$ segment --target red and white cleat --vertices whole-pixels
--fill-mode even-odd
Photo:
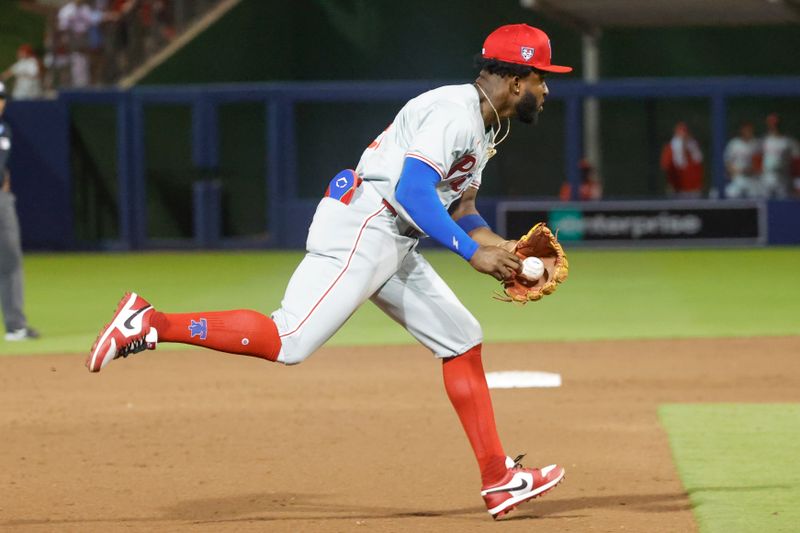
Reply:
[[[134,293],[126,293],[118,305],[112,321],[102,329],[96,340],[86,361],[87,368],[92,372],[98,372],[112,360],[148,349],[156,349],[158,337],[157,332],[149,323],[154,309],[146,300]]]
[[[514,460],[507,456],[506,465],[508,469],[506,476],[499,482],[491,486],[483,487],[481,493],[487,506],[489,514],[496,519],[501,517],[513,510],[520,503],[539,497],[554,488],[564,479],[565,473],[564,468],[557,465],[551,465],[541,468],[524,468],[519,462],[524,455],[520,455]]]

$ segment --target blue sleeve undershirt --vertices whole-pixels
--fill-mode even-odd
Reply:
[[[468,214],[456,220],[456,224],[463,230],[468,234],[474,230],[481,227],[489,227],[488,223],[478,214]]]
[[[413,157],[406,157],[401,174],[394,196],[410,216],[415,224],[433,239],[465,259],[469,261],[479,246],[450,216],[438,197],[435,187],[440,180],[440,176],[433,167]]]

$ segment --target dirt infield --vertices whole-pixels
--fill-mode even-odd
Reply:
[[[488,345],[484,351],[487,370],[544,370],[563,374],[562,388],[492,391],[500,430],[508,454],[527,452],[526,464],[562,463],[567,469],[566,481],[551,494],[521,507],[501,523],[494,523],[481,505],[477,467],[442,387],[440,364],[419,347],[324,349],[298,368],[284,368],[253,359],[203,352],[152,352],[114,363],[97,376],[83,369],[83,356],[0,357],[0,496],[0,530],[39,531],[529,531],[696,531],[695,522],[672,460],[665,433],[658,421],[657,406],[663,402],[797,401],[800,394],[800,337],[750,339]]]

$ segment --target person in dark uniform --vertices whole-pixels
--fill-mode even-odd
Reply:
[[[2,119],[7,97],[5,85],[0,81],[0,252],[0,303],[6,330],[5,341],[21,341],[39,338],[39,333],[28,325],[23,310],[23,283],[22,252],[19,225],[15,208],[15,196],[11,193],[10,175],[7,164],[11,149],[12,136],[9,124]]]

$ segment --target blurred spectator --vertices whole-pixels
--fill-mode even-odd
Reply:
[[[45,29],[44,42],[44,54],[43,58],[44,70],[43,85],[46,92],[57,89],[59,87],[69,85],[69,55],[66,43],[66,36],[56,30],[57,25],[55,14],[50,19]]]
[[[602,198],[602,186],[596,175],[594,167],[585,159],[581,159],[578,165],[580,171],[581,181],[578,192],[578,200],[584,201],[591,200],[598,200]],[[569,182],[564,182],[561,188],[559,196],[562,201],[568,201],[572,199],[572,188]]]
[[[129,70],[128,56],[131,48],[130,27],[133,23],[131,13],[139,0],[108,0],[107,13],[112,23],[103,25],[103,57],[104,67],[102,82],[110,83],[118,79]]]
[[[150,56],[156,53],[175,37],[175,30],[172,20],[172,3],[165,0],[109,0],[109,16],[115,23],[108,26],[106,52],[110,58],[109,63],[117,77],[134,70]]]
[[[89,55],[91,51],[91,41],[92,31],[103,19],[103,13],[91,7],[86,0],[69,0],[59,11],[57,17],[57,27],[63,40],[58,39],[58,44],[65,43],[69,51],[70,71],[70,86],[75,87],[86,87],[90,85],[90,72]]]
[[[23,44],[18,48],[17,55],[17,61],[0,75],[0,80],[5,81],[10,78],[14,78],[14,84],[12,95],[14,99],[20,100],[40,98],[42,95],[42,69],[32,47],[28,44]]]
[[[144,45],[144,50],[146,55],[152,55],[172,38],[174,33],[169,20],[168,7],[166,0],[141,0],[141,6],[139,12],[139,21],[143,31]]]
[[[105,82],[107,77],[106,56],[104,53],[105,43],[105,35],[104,22],[110,21],[112,17],[109,12],[109,0],[91,0],[90,5],[94,10],[96,14],[100,14],[100,20],[96,23],[91,25],[88,36],[88,48],[90,75],[90,83],[94,85]]]
[[[702,194],[704,172],[702,164],[703,160],[703,155],[697,142],[691,135],[686,122],[678,122],[674,129],[674,134],[670,142],[666,143],[661,151],[660,166],[666,175],[670,194],[676,198],[700,198]]]
[[[176,36],[176,20],[180,20],[183,29],[187,20],[195,18],[215,4],[212,0],[200,0],[182,1],[178,4],[172,0],[49,0],[62,6],[51,16],[45,31],[43,64],[45,68],[43,82],[45,91],[54,90],[64,87],[83,87],[100,84],[113,84],[142,65],[150,57],[157,53]]]
[[[767,133],[763,141],[763,162],[762,185],[766,196],[773,198],[786,198],[793,185],[793,176],[800,176],[800,145],[797,140],[784,134],[782,130],[780,117],[775,112],[766,117]]]
[[[746,121],[741,123],[738,136],[730,140],[725,148],[724,159],[729,181],[725,190],[726,196],[732,198],[758,198],[763,197],[764,193],[759,175],[761,155],[761,142],[755,138],[755,132],[752,122]]]

